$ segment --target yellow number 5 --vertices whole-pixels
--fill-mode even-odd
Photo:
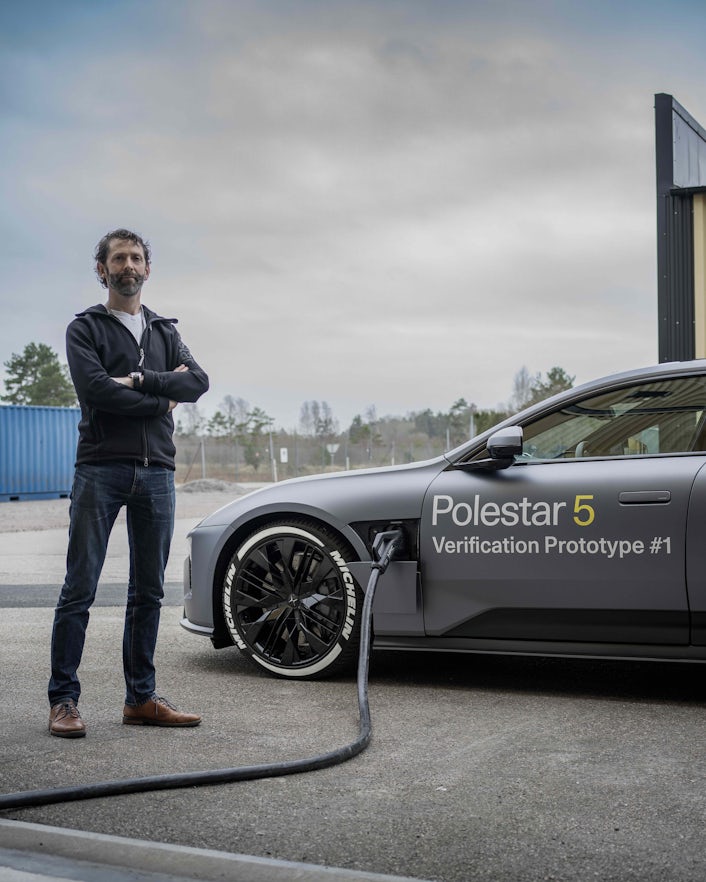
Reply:
[[[588,526],[595,520],[595,511],[593,507],[583,500],[593,500],[594,495],[590,495],[578,495],[575,497],[574,514],[574,520],[577,525],[582,526]]]

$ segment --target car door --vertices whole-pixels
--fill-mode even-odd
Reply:
[[[452,638],[606,643],[685,644],[689,642],[689,610],[685,572],[687,514],[694,480],[706,461],[701,451],[706,397],[703,376],[612,389],[549,412],[523,426],[526,453],[506,470],[475,469],[473,461],[461,462],[441,473],[432,483],[425,498],[420,529],[420,546],[425,633]]]

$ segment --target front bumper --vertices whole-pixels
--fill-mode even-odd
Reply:
[[[189,632],[197,635],[212,638],[214,628],[210,627],[202,626],[192,623],[186,616],[183,616],[180,621],[180,625]]]
[[[197,635],[209,637],[213,635],[214,627],[210,624],[199,624],[192,620],[194,605],[194,601],[192,589],[192,564],[191,553],[184,559],[183,570],[183,585],[184,607],[184,614],[179,624],[186,630]]]

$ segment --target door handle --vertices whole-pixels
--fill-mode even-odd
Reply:
[[[624,491],[619,494],[619,500],[620,504],[629,505],[652,504],[668,504],[671,500],[671,492],[667,490],[658,490],[656,491]]]

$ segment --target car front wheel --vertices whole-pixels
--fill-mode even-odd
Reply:
[[[347,566],[353,555],[340,538],[330,531],[306,521],[291,520],[262,526],[243,541],[229,562],[224,579],[222,595],[225,620],[233,641],[251,659],[270,672],[282,677],[306,679],[326,676],[351,668],[358,654],[362,595]]]

